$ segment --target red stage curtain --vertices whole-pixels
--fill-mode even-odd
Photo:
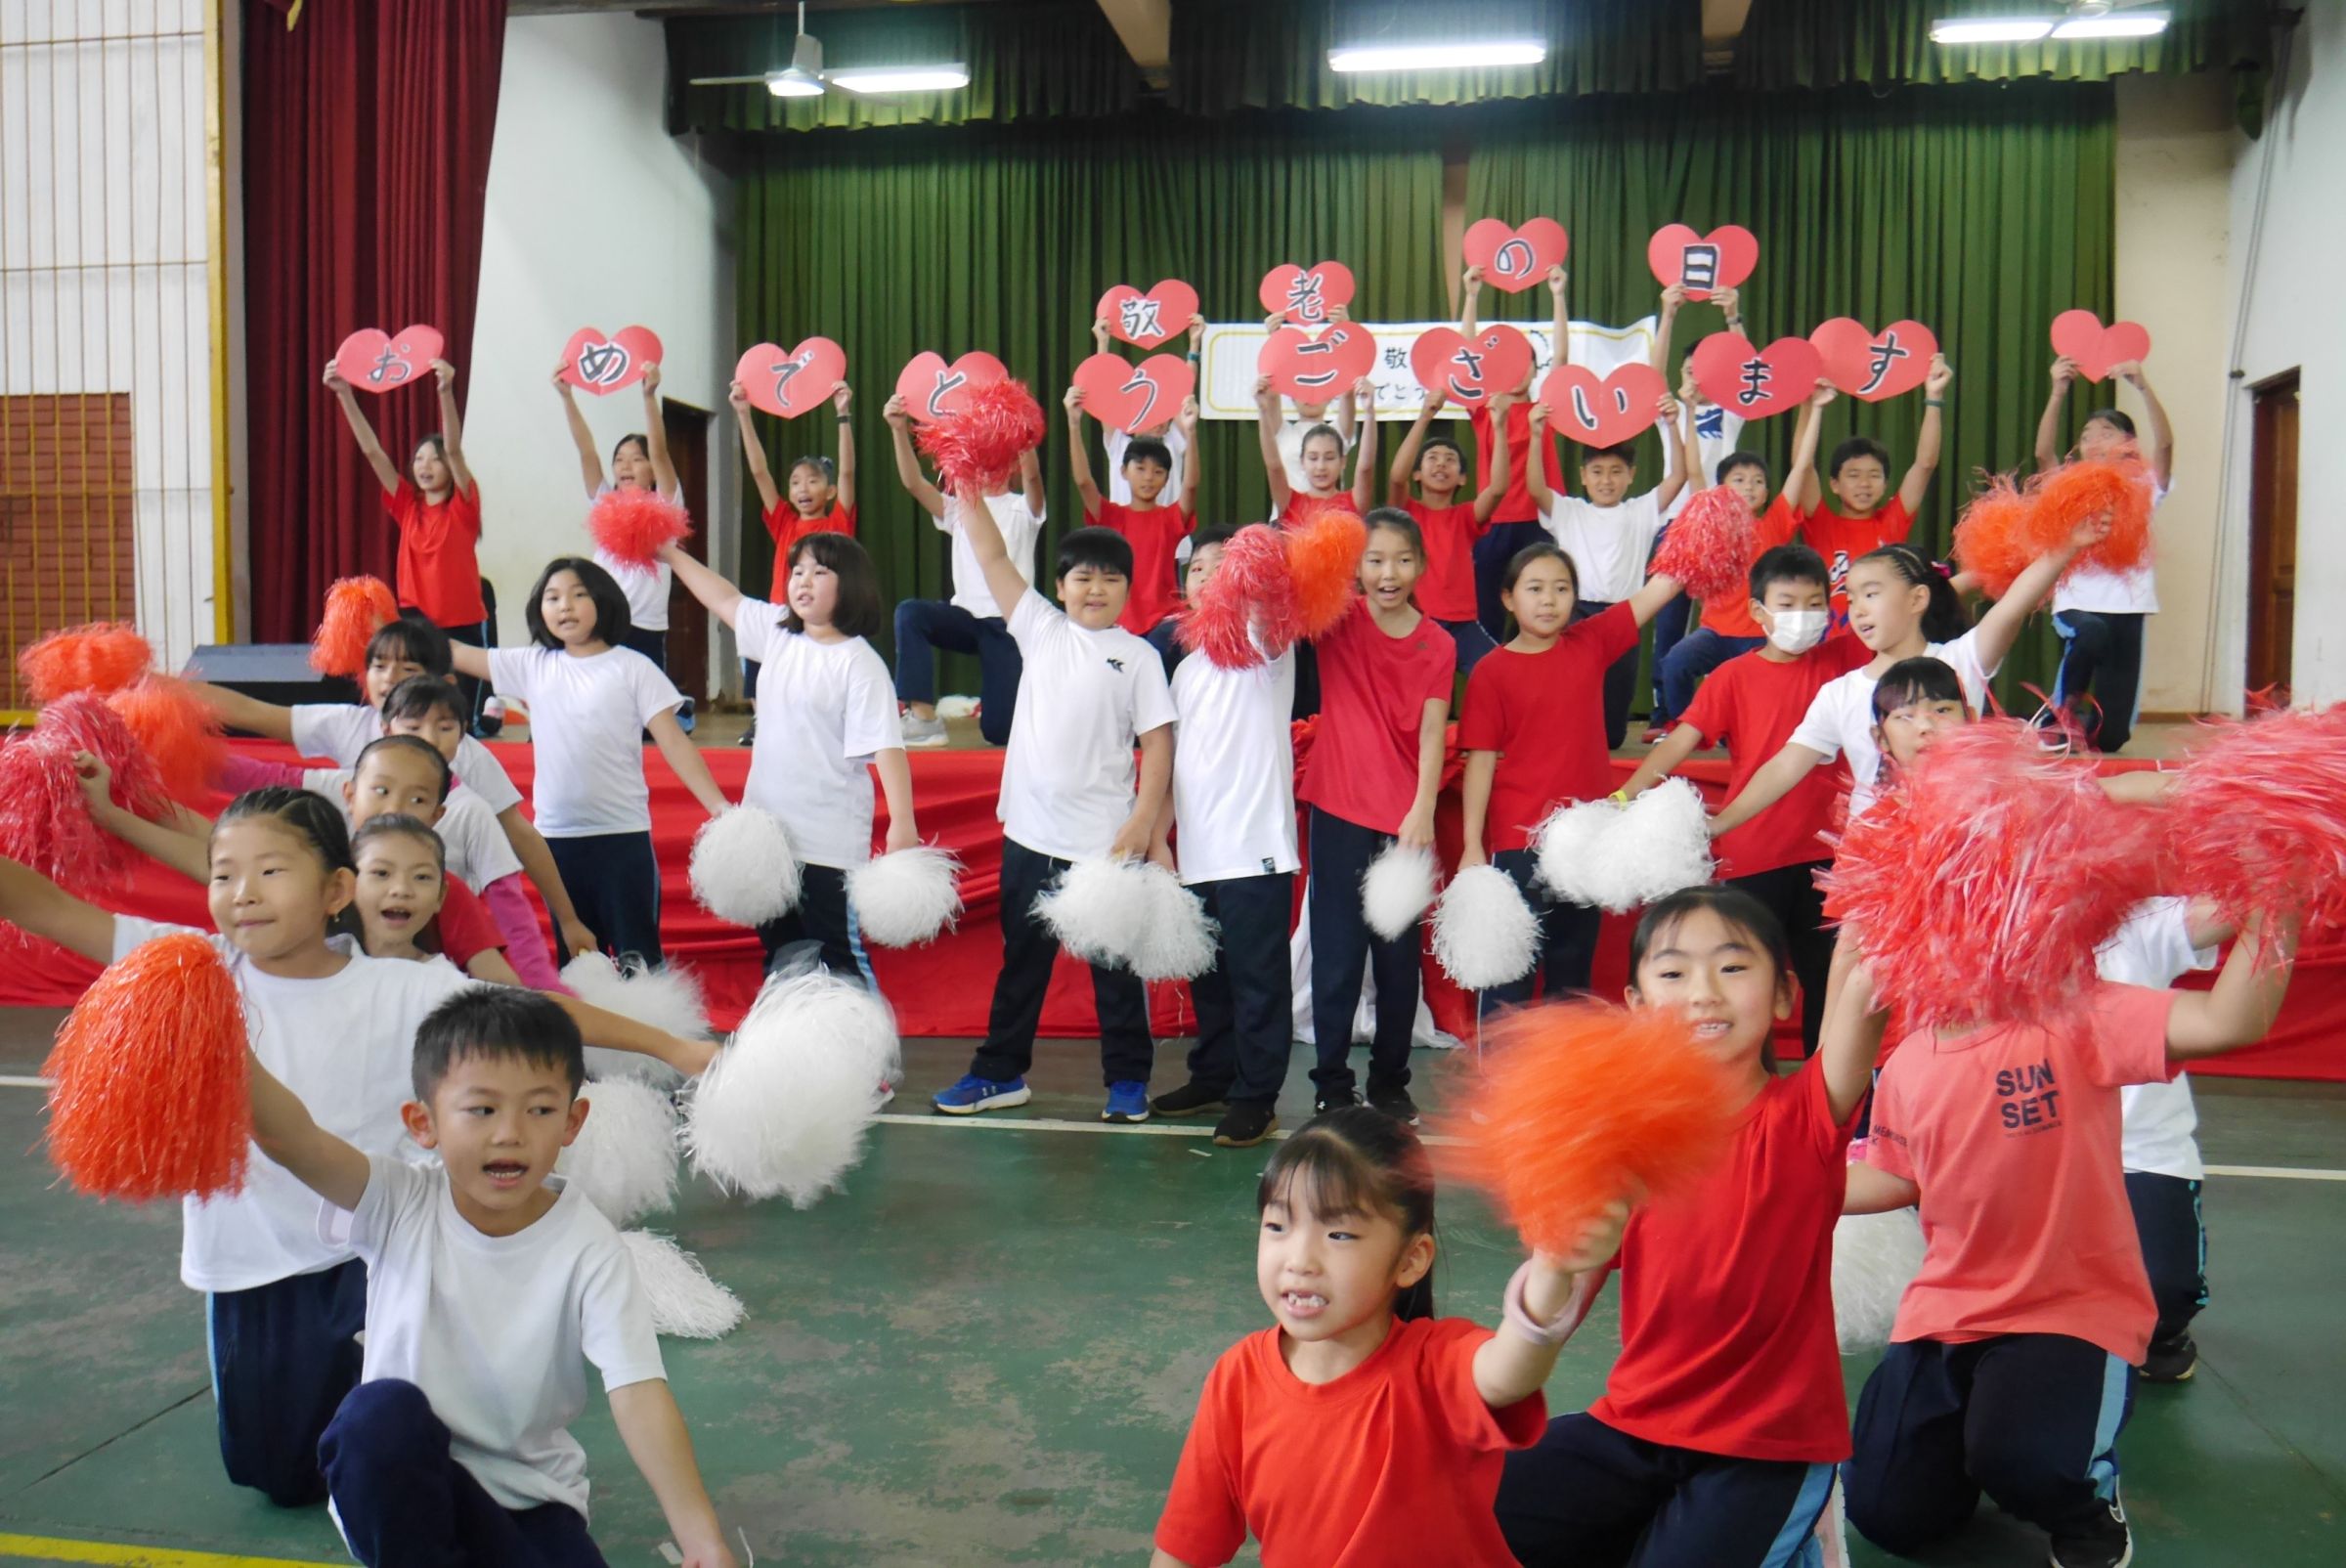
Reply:
[[[243,32],[243,172],[252,614],[256,641],[307,641],[332,579],[362,571],[392,581],[397,538],[380,505],[380,493],[320,379],[340,339],[356,328],[430,325],[442,330],[462,390],[472,335],[486,189],[501,58],[506,0],[342,0],[308,6],[289,31],[280,7],[251,0]],[[396,463],[437,423],[436,403],[419,389],[362,400]]]

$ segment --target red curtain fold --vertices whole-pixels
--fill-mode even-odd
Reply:
[[[243,154],[250,568],[254,639],[265,642],[307,641],[332,579],[362,571],[392,581],[397,543],[375,480],[353,444],[321,373],[342,337],[363,327],[433,326],[443,332],[462,402],[472,331],[507,0],[330,0],[306,6],[291,30],[270,0],[250,0],[243,36]],[[396,464],[438,423],[436,402],[424,386],[360,399]]]

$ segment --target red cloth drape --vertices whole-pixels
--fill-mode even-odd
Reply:
[[[361,571],[393,580],[397,537],[380,504],[380,488],[349,438],[321,371],[342,338],[357,328],[428,325],[441,329],[462,392],[473,327],[486,191],[506,13],[506,0],[341,0],[308,6],[289,31],[279,7],[251,0],[244,31],[243,169],[252,616],[256,641],[307,641],[332,579]],[[402,465],[421,436],[437,427],[436,403],[425,386],[361,400],[395,462]]]

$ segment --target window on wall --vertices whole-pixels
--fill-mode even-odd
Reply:
[[[131,403],[127,393],[0,396],[0,632],[9,648],[21,647],[48,630],[90,621],[132,621],[136,607]],[[8,661],[0,707],[21,711],[29,706],[14,660]]]

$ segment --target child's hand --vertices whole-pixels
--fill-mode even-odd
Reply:
[[[2102,544],[2110,534],[2113,515],[2107,509],[2079,523],[2065,542],[2069,551],[2080,553]]]
[[[1199,417],[1199,407],[1196,395],[1193,394],[1185,398],[1177,416],[1177,424],[1186,437],[1195,437]]]
[[[894,430],[903,431],[909,428],[909,416],[905,409],[903,397],[900,393],[894,393],[888,399],[883,408],[884,420]]]
[[[576,917],[559,921],[560,934],[566,955],[576,957],[599,951],[599,944],[594,933]]]
[[[566,399],[571,398],[574,390],[567,376],[570,369],[568,360],[557,364],[550,377],[551,383],[556,392]]]
[[[2054,389],[2058,392],[2066,392],[2078,373],[2077,364],[2070,356],[2060,355],[2052,362],[2050,376]]]
[[[2110,373],[2126,381],[2140,390],[2144,387],[2144,373],[2141,360],[2131,360],[2111,366]]]
[[[1487,852],[1481,845],[1473,843],[1462,844],[1458,864],[1458,870],[1481,867],[1489,864]]]
[[[349,384],[339,371],[337,359],[329,359],[326,365],[323,376],[323,384],[337,394],[350,390]]]
[[[1662,290],[1660,298],[1662,315],[1673,316],[1686,301],[1686,291],[1682,283],[1670,284]]]
[[[76,754],[73,760],[74,768],[84,795],[93,813],[103,812],[111,803],[110,790],[110,770],[106,762],[94,753],[84,751]]]
[[[1069,417],[1071,423],[1079,422],[1079,416],[1085,401],[1085,394],[1082,388],[1071,385],[1063,397],[1063,406]]]
[[[671,1033],[666,1056],[667,1063],[687,1077],[697,1077],[713,1064],[719,1050],[718,1045],[713,1041],[688,1039]]]
[[[1095,342],[1096,352],[1107,352],[1111,333],[1105,311],[1091,323],[1090,330]]]
[[[1681,362],[1681,371],[1676,394],[1681,403],[1700,408],[1702,400],[1694,375],[1691,355]]]
[[[1357,401],[1365,405],[1372,405],[1375,397],[1376,385],[1372,377],[1364,376],[1355,381],[1352,391]]]
[[[1160,836],[1153,841],[1149,851],[1148,859],[1168,872],[1178,874],[1178,868],[1167,839]]]
[[[852,396],[851,388],[847,382],[842,382],[831,397],[836,413],[844,414],[848,412]]]
[[[1811,406],[1820,410],[1836,400],[1839,395],[1838,388],[1827,378],[1819,377],[1809,399]]]
[[[1478,266],[1467,266],[1461,276],[1462,288],[1469,294],[1479,291],[1485,277],[1483,269]]]
[[[661,382],[661,368],[656,362],[644,366],[642,383],[647,403],[651,400]]]
[[[1268,410],[1276,410],[1278,402],[1278,395],[1273,389],[1271,378],[1267,375],[1258,375],[1254,383],[1253,394],[1258,407]]]
[[[1135,817],[1126,819],[1112,842],[1108,852],[1111,860],[1144,860],[1151,852],[1152,836],[1151,825]]]
[[[1266,316],[1264,324],[1266,331],[1276,331],[1285,321],[1284,312],[1273,312]]]
[[[452,385],[456,374],[456,370],[452,363],[444,359],[436,359],[430,363],[435,375],[437,390],[446,391]]]
[[[1339,304],[1330,308],[1328,316],[1330,324],[1339,324],[1348,323],[1351,319],[1348,304]]]
[[[1933,354],[1925,383],[1926,396],[1933,398],[1941,397],[1954,378],[1954,370],[1943,353]]]
[[[1537,401],[1532,404],[1529,416],[1531,434],[1536,437],[1542,434],[1547,423],[1548,410],[1543,401]]]
[[[681,1568],[738,1568],[737,1562],[720,1534],[713,1533],[704,1539],[686,1541],[680,1537],[676,1545],[681,1557]]]
[[[1194,354],[1197,349],[1208,322],[1202,313],[1194,314],[1188,327],[1190,349]]]
[[[1404,846],[1412,849],[1430,849],[1433,843],[1434,821],[1434,808],[1431,802],[1412,809],[1401,822],[1395,838]]]
[[[1666,423],[1674,424],[1679,417],[1680,406],[1676,398],[1666,391],[1657,401],[1657,411],[1659,419]]]
[[[1728,322],[1733,323],[1740,321],[1740,299],[1738,287],[1728,286],[1714,289],[1711,293],[1711,301],[1717,305]]]
[[[1561,1272],[1583,1274],[1603,1269],[1618,1251],[1630,1212],[1630,1205],[1625,1198],[1610,1203],[1597,1215],[1585,1224],[1573,1248],[1560,1256],[1540,1255],[1538,1262]]]
[[[729,405],[738,412],[747,411],[751,406],[744,384],[740,380],[736,379],[729,383],[727,398]]]
[[[1435,389],[1427,391],[1422,407],[1423,414],[1430,419],[1446,405],[1446,395],[1441,389]],[[1490,412],[1500,412],[1505,394],[1493,394],[1489,401]]]
[[[920,844],[915,823],[910,820],[891,819],[885,838],[884,852],[892,852],[903,849],[918,848]]]
[[[1546,284],[1551,296],[1561,298],[1566,292],[1569,275],[1566,269],[1560,264],[1550,268],[1546,276]]]

